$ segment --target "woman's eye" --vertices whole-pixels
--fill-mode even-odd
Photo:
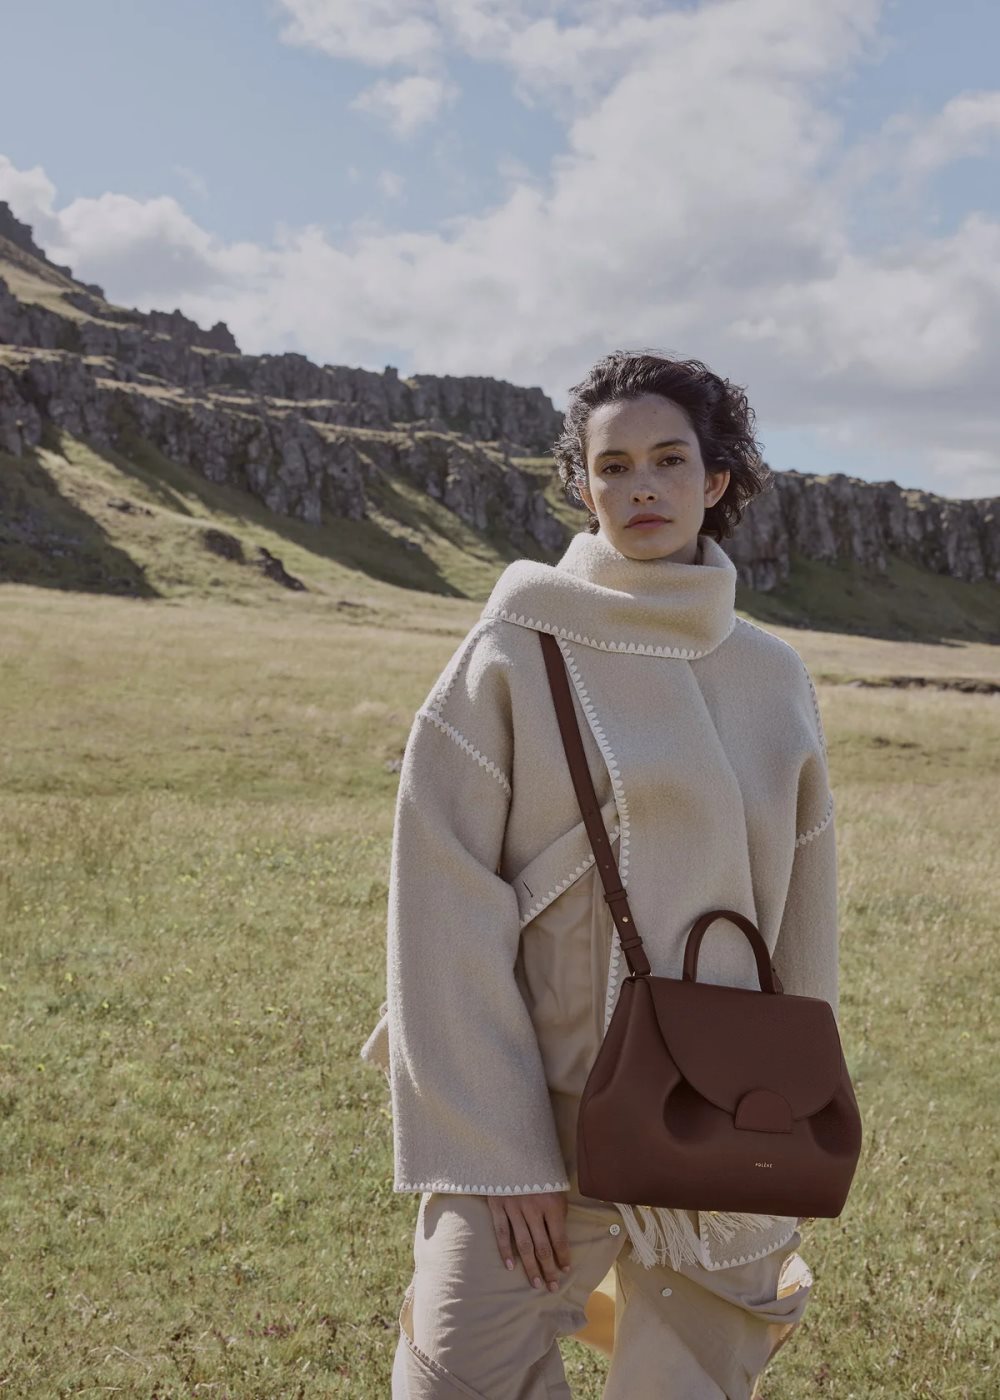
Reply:
[[[666,457],[661,459],[661,463],[670,461],[671,462],[675,461],[681,463],[686,459],[676,454],[670,454]],[[623,464],[615,462],[611,462],[606,465],[601,474],[605,474],[610,468],[615,467],[623,466]]]

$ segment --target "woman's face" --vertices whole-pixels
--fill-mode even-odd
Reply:
[[[580,484],[580,493],[587,507],[597,516],[601,532],[626,556],[638,559],[666,558],[674,562],[693,563],[697,555],[697,537],[703,523],[705,510],[720,499],[729,484],[730,470],[706,473],[697,437],[681,406],[657,393],[649,393],[634,399],[603,404],[592,411],[587,426],[587,484]],[[628,524],[634,516],[651,513],[665,517],[664,523],[642,526]]]

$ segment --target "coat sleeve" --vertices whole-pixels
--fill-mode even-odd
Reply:
[[[774,955],[773,962],[785,992],[820,998],[830,1003],[839,1027],[839,951],[838,872],[833,793],[830,786],[825,736],[814,686],[808,672],[803,665],[807,687],[803,704],[808,706],[814,742],[800,769],[797,802],[797,829],[791,874]]]
[[[387,1054],[393,1118],[395,1191],[512,1194],[569,1189],[569,1184],[557,1134],[538,1041],[513,971],[520,940],[519,911],[513,887],[498,874],[511,794],[513,742],[507,660],[478,624],[458,649],[414,719],[402,761],[393,832],[387,919]]]

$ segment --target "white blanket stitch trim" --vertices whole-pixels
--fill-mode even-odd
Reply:
[[[755,1252],[725,1260],[712,1264],[712,1269],[726,1268],[752,1261],[771,1253],[776,1249],[781,1247],[790,1240],[797,1227],[791,1226],[784,1237],[777,1241],[773,1241],[767,1244],[761,1249]]]
[[[436,710],[419,708],[416,713],[432,722],[490,773],[498,782],[508,797],[513,794],[510,781],[497,764],[483,754],[452,725],[441,718]]]
[[[804,662],[802,662],[812,699],[818,734],[824,757],[828,757],[826,739],[818,701],[817,693],[810,673]]]
[[[506,1187],[483,1185],[459,1185],[452,1182],[437,1180],[437,1181],[418,1183],[401,1183],[394,1186],[394,1191],[400,1192],[435,1191],[461,1193],[498,1195],[515,1194],[526,1194],[570,1190],[570,1184],[568,1180],[552,1183]]]
[[[440,712],[450,693],[455,681],[470,657],[473,645],[482,630],[482,620],[480,619],[473,626],[465,638],[462,650],[455,661],[454,668],[442,690],[436,695],[433,690],[426,703],[429,709]]]
[[[795,841],[796,849],[812,840],[830,825],[834,812],[834,800],[832,792],[828,799],[827,807],[824,816],[819,824],[798,836]]]
[[[632,642],[606,642],[520,614],[511,613],[506,609],[494,606],[484,608],[482,616],[500,617],[510,622],[538,631],[545,631],[563,639],[567,638],[601,650],[675,657],[691,660],[708,655],[715,647],[698,650],[692,648],[657,646]],[[726,639],[734,629],[736,618],[735,614],[725,635],[716,646]]]
[[[592,851],[576,868],[557,883],[553,888],[534,903],[520,921],[521,930],[559,894],[578,879],[594,862],[596,858]],[[610,841],[614,841],[619,834],[620,828],[616,825],[608,834]]]

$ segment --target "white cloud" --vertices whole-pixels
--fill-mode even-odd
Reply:
[[[802,361],[823,371],[824,393],[837,381],[858,394],[869,383],[881,393],[921,394],[987,367],[981,357],[989,348],[1000,304],[1000,225],[972,213],[955,234],[909,248],[904,259],[890,251],[877,257],[859,257],[845,250],[825,278],[790,282],[775,288],[763,313],[734,323],[733,331],[758,345],[767,343],[788,362]]]
[[[138,296],[155,305],[157,298],[174,298],[215,291],[224,296],[229,280],[226,257],[219,242],[192,219],[173,198],[163,196],[146,200],[108,193],[96,198],[77,198],[59,214],[59,233],[46,250],[52,259],[86,271],[85,280],[99,282],[113,300]]]
[[[55,211],[56,187],[39,165],[27,170],[18,170],[7,157],[0,153],[0,198],[8,202],[15,216],[32,228],[36,244],[48,252],[51,244],[61,233],[60,217]]]
[[[400,63],[419,64],[435,56],[441,44],[434,0],[324,0],[281,0],[282,8],[292,17],[279,37],[286,43],[317,48],[333,57],[349,59],[373,66],[389,66]]]
[[[412,75],[395,82],[380,80],[358,95],[350,104],[354,108],[372,113],[387,120],[394,134],[405,138],[433,120],[445,105],[454,102],[461,92],[456,85],[436,78]]]
[[[962,93],[948,100],[939,111],[922,115],[912,110],[893,113],[877,131],[864,135],[852,148],[850,161],[845,161],[831,179],[831,189],[846,208],[861,200],[867,209],[880,211],[883,223],[903,230],[913,226],[921,227],[927,223],[930,179],[942,169],[959,160],[995,156],[1000,147],[1000,90],[991,92]],[[996,188],[996,174],[984,178]]]
[[[994,497],[1000,494],[1000,473],[998,469],[998,453],[987,448],[958,449],[930,447],[928,454],[928,469],[935,482],[934,490],[939,494],[966,497]]]
[[[401,198],[405,188],[405,181],[398,173],[390,170],[382,170],[377,178],[377,183],[380,190],[387,198],[394,200]]]
[[[22,172],[0,162],[0,189],[52,256],[107,287],[109,296],[145,307],[174,302],[206,325],[224,318],[246,351],[297,349],[319,361],[383,367],[388,346],[402,369],[495,376],[545,387],[558,404],[595,357],[616,346],[651,347],[698,357],[747,388],[766,444],[768,429],[806,427],[907,463],[897,479],[954,494],[1000,493],[1000,415],[994,387],[1000,356],[1000,223],[973,209],[947,237],[901,229],[898,245],[861,249],[852,231],[857,210],[886,187],[914,189],[943,163],[986,147],[996,120],[996,94],[964,94],[922,120],[907,116],[849,150],[830,98],[839,81],[880,52],[878,0],[713,0],[691,10],[629,0],[603,4],[549,0],[446,0],[355,5],[285,0],[299,41],[377,67],[386,60],[439,68],[450,46],[506,64],[525,97],[551,103],[565,123],[565,144],[544,180],[503,163],[507,191],[496,205],[420,233],[388,229],[375,216],[355,221],[335,246],[319,227],[279,228],[273,247],[221,243],[170,200],[135,201],[111,194],[55,208],[55,191],[42,170]],[[468,163],[459,132],[445,127],[432,144],[444,179],[463,181]],[[391,200],[398,190],[396,173],[386,170],[375,184]]]
[[[1000,91],[962,94],[948,101],[940,112],[927,121],[921,122],[913,118],[897,121],[896,128],[910,138],[901,159],[908,174],[924,177],[956,159],[988,154],[991,146],[1000,136]]]

